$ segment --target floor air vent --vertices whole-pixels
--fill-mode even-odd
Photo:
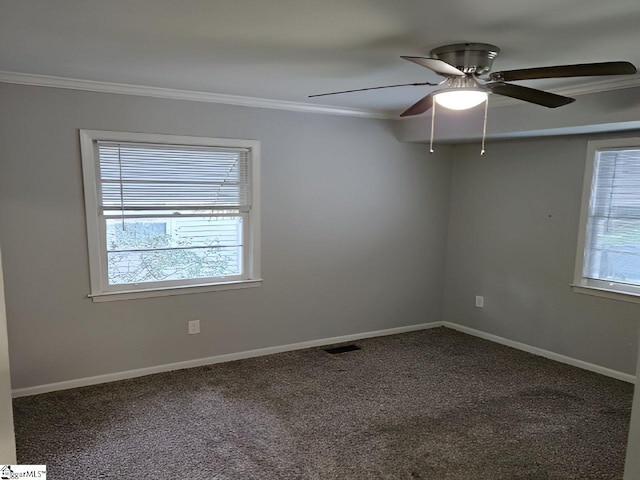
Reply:
[[[335,354],[344,353],[352,351],[360,350],[361,348],[354,344],[349,344],[351,345],[348,345],[336,347],[325,349],[326,352],[330,354]]]

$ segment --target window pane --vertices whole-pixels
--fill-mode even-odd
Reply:
[[[126,219],[106,219],[106,239],[108,266],[109,285],[202,278],[219,277],[243,274],[242,243],[243,221],[242,217],[193,217]]]
[[[640,149],[615,149],[613,150],[601,150],[596,154],[587,228],[583,273],[584,278],[621,283],[640,285]]]
[[[584,276],[588,278],[625,283],[640,284],[640,220],[631,219],[591,218],[588,225],[589,235],[585,256],[585,267]]]

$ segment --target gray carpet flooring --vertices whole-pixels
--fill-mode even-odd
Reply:
[[[446,329],[437,329],[357,341],[362,350],[334,355],[317,348],[161,374],[107,384],[16,399],[14,409],[19,463],[48,465],[49,479],[465,479],[622,479],[633,389],[632,385]]]

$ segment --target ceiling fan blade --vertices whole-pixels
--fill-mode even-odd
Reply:
[[[400,84],[384,86],[366,88],[350,90],[334,92],[320,94],[310,95],[309,94],[308,98],[324,96],[335,95],[339,94],[357,92],[371,90],[400,87],[405,86],[437,86],[438,84],[427,82],[422,82],[420,83],[416,83]]]
[[[564,96],[540,90],[513,84],[499,83],[486,85],[493,93],[521,100],[550,108],[555,108],[566,105],[575,101],[574,98]]]
[[[556,66],[522,69],[490,73],[490,79],[496,81],[511,81],[537,79],[591,76],[636,74],[637,70],[633,64],[625,61],[620,61],[616,62],[609,62],[582,64]]]
[[[447,76],[466,76],[466,74],[460,70],[453,66],[441,60],[431,58],[419,57],[401,56],[401,58],[405,59],[432,70],[436,73],[440,75]]]
[[[406,110],[400,115],[402,117],[413,116],[421,114],[427,111],[432,108],[433,104],[433,96],[438,92],[432,92],[414,104]]]

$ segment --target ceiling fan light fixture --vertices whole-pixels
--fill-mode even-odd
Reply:
[[[470,109],[487,101],[488,95],[486,91],[471,89],[453,89],[439,92],[435,94],[434,99],[437,104],[445,108],[453,110],[465,110]]]

